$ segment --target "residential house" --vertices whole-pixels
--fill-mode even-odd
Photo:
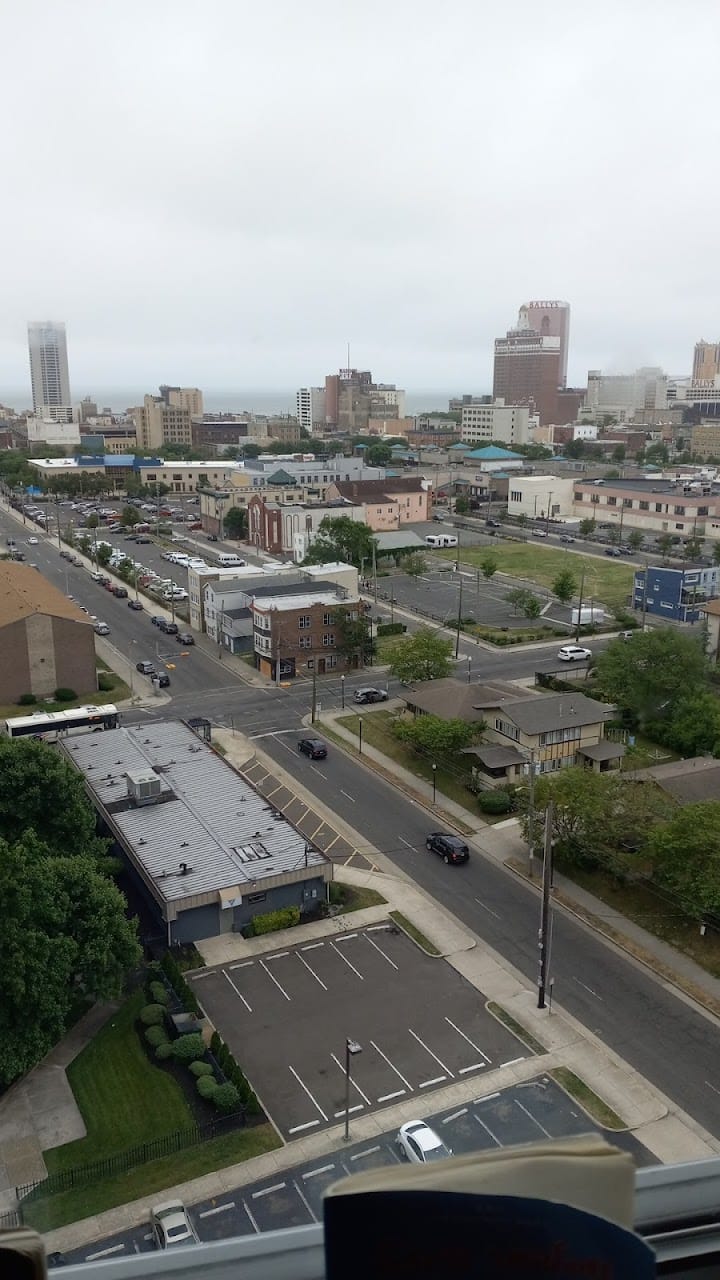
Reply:
[[[365,522],[371,530],[378,532],[396,529],[406,524],[429,521],[431,512],[431,482],[420,476],[406,477],[387,477],[382,480],[337,481],[328,487],[326,498],[330,501],[343,500],[349,507],[362,507]]]
[[[707,650],[710,660],[717,663],[720,659],[720,599],[714,599],[702,603],[699,608],[700,615],[707,628]]]
[[[627,775],[631,780],[654,783],[680,805],[708,801],[720,802],[720,760],[707,757],[694,757],[688,759],[661,763],[635,771]]]
[[[322,675],[337,669],[343,671],[359,666],[358,653],[347,653],[342,646],[341,626],[344,614],[353,622],[364,615],[366,607],[358,595],[332,583],[317,582],[292,589],[283,594],[257,595],[252,600],[255,664],[262,673],[277,680],[298,675]]]
[[[718,593],[720,582],[720,566],[689,569],[683,569],[649,565],[644,569],[635,571],[633,589],[633,607],[643,613],[687,623],[693,623],[699,620]]]
[[[247,541],[257,549],[279,556],[290,556],[298,564],[305,558],[323,519],[344,516],[355,521],[364,522],[364,508],[359,505],[355,506],[340,500],[333,502],[279,502],[268,499],[263,492],[251,496],[247,502],[248,518]]]

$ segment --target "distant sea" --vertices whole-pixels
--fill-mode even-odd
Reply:
[[[203,390],[205,413],[254,411],[259,414],[295,414],[296,394],[294,390],[275,390],[240,389],[223,391]],[[101,408],[108,406],[116,413],[121,413],[129,407],[141,404],[148,389],[91,389],[73,388],[73,403],[88,395]],[[430,410],[447,410],[449,398],[463,393],[452,390],[407,391],[406,396],[406,413],[411,416]],[[0,388],[0,403],[17,411],[27,409],[31,404],[29,389],[4,390]],[[472,394],[484,394],[479,391]]]

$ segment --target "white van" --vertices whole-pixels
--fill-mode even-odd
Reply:
[[[235,553],[220,553],[217,557],[217,561],[221,567],[228,567],[232,566],[241,567],[247,564],[245,560]]]
[[[444,534],[430,534],[425,536],[425,541],[428,546],[435,548],[443,548],[448,547],[453,548],[458,546],[458,536],[442,533]]]

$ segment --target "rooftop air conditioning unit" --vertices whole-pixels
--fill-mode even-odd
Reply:
[[[157,803],[160,798],[162,787],[161,779],[152,769],[146,770],[135,770],[126,774],[128,790],[128,796],[134,806],[139,807]]]

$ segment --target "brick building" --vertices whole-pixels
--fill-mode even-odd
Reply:
[[[264,674],[274,679],[291,678],[299,674],[309,675],[354,669],[360,665],[360,652],[346,652],[342,645],[341,623],[344,615],[352,622],[364,615],[365,607],[358,595],[332,583],[316,582],[312,588],[288,590],[287,594],[254,598],[252,602],[253,634],[255,665]]]
[[[373,532],[396,529],[405,524],[428,521],[431,513],[431,485],[420,476],[399,478],[389,477],[383,480],[337,481],[327,487],[326,498],[329,502],[341,500],[350,506],[363,508],[365,522]]]
[[[0,703],[15,703],[23,694],[32,693],[38,698],[51,697],[56,688],[70,688],[80,695],[96,692],[97,686],[94,631],[87,616],[30,565],[9,561],[0,561],[0,651],[2,655],[0,666]]]
[[[282,557],[292,556],[298,563],[304,559],[311,543],[323,519],[342,516],[364,523],[364,509],[361,505],[353,506],[341,500],[334,502],[282,502],[262,494],[252,494],[247,503],[248,518],[247,541],[257,549]]]

